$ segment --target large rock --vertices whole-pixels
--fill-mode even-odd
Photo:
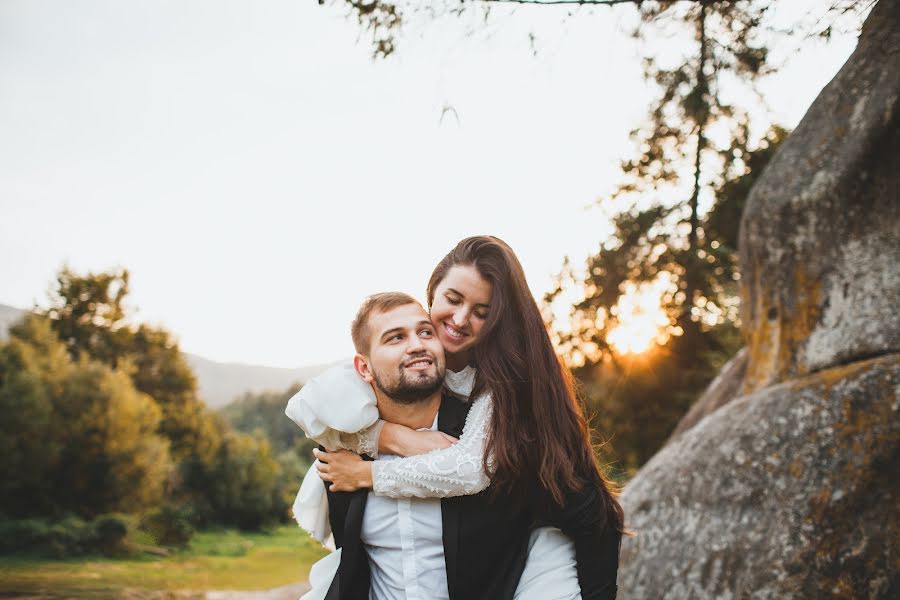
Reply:
[[[882,0],[873,8],[855,52],[814,103],[792,136],[782,146],[752,191],[741,225],[742,321],[747,356],[735,358],[688,415],[667,445],[643,467],[622,493],[627,525],[637,536],[623,539],[619,583],[621,599],[860,598],[900,598],[900,393],[900,30],[900,1]]]
[[[701,396],[681,419],[669,439],[668,443],[693,427],[706,416],[714,412],[736,397],[741,387],[746,372],[748,352],[746,348],[741,348],[723,367]]]
[[[629,527],[637,536],[623,539],[619,585],[621,599],[840,598],[900,598],[897,541],[900,537],[900,478],[897,471],[900,447],[900,355],[895,354],[825,370],[735,399],[674,440],[648,462],[626,488],[621,499]]]
[[[900,258],[900,2],[883,0],[874,7],[852,56],[817,98],[797,128],[783,144],[752,190],[741,222],[740,259],[742,271],[741,314],[750,358],[742,392],[749,392],[791,377],[855,360],[900,350],[900,270],[897,263]]]

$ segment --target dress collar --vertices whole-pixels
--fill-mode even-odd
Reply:
[[[476,371],[475,367],[469,365],[457,373],[447,368],[444,382],[446,387],[455,394],[468,399],[474,387]]]

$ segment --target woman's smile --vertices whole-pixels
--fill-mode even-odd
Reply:
[[[454,327],[445,321],[443,324],[444,326],[445,332],[452,340],[456,341],[460,341],[469,335],[469,334],[461,330]]]

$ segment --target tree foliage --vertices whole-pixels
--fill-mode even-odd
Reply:
[[[55,515],[73,513],[86,517],[114,511],[135,512],[152,506],[161,500],[171,466],[168,441],[157,433],[161,412],[151,398],[135,389],[127,373],[84,358],[73,361],[45,318],[31,314],[23,322],[12,328],[10,341],[0,347],[0,410],[6,415],[0,428],[0,445],[4,458],[0,471],[0,511],[12,515]]]
[[[281,501],[288,505],[292,503],[302,480],[313,462],[312,450],[318,446],[314,441],[306,437],[300,428],[285,416],[285,407],[290,399],[302,386],[298,383],[281,392],[246,393],[236,399],[222,410],[222,414],[234,428],[239,431],[251,434],[260,439],[266,439],[271,445],[271,450],[281,469]]]
[[[249,433],[258,432],[270,440],[274,451],[279,453],[291,450],[297,450],[304,453],[311,463],[311,450],[315,447],[314,442],[306,438],[301,429],[285,416],[285,408],[290,398],[300,390],[301,384],[296,384],[281,393],[271,391],[256,393],[247,392],[222,409],[222,414],[237,430]]]
[[[503,7],[539,10],[556,10],[558,15],[591,14],[599,10],[640,11],[647,15],[665,12],[673,8],[694,5],[726,10],[732,7],[767,9],[775,4],[775,0],[430,0],[424,1],[400,0],[319,0],[319,4],[335,5],[343,8],[349,16],[357,20],[361,29],[369,35],[373,57],[379,59],[387,58],[397,50],[403,30],[411,21],[470,15],[486,25],[494,21],[495,8]],[[865,17],[878,0],[828,0],[817,5],[789,32],[804,37],[830,38],[835,32],[844,33],[858,32]]]
[[[146,520],[156,524],[176,514],[177,534],[162,537],[181,540],[190,533],[181,520],[187,518],[200,525],[216,524],[252,527],[286,519],[290,499],[297,486],[295,461],[289,460],[285,471],[264,438],[234,430],[222,416],[208,410],[198,396],[196,380],[172,335],[163,328],[130,324],[126,304],[130,274],[125,270],[80,275],[65,267],[59,273],[48,310],[37,310],[11,329],[9,341],[0,345],[0,408],[6,416],[0,424],[0,449],[5,457],[0,470],[0,512],[15,517],[58,517],[73,513],[88,519],[106,512],[141,513],[152,509],[157,518]],[[293,480],[284,481],[286,471]]]
[[[128,293],[130,276],[127,270],[121,269],[104,273],[80,275],[64,267],[57,276],[57,286],[51,295],[51,306],[44,313],[74,360],[84,356],[112,367],[127,370],[137,390],[152,397],[162,410],[160,430],[170,441],[175,458],[181,458],[201,443],[203,404],[198,395],[196,379],[177,343],[168,331],[144,324],[134,327],[127,323],[128,311],[124,303]]]

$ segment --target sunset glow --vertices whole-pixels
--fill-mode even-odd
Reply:
[[[653,282],[655,283],[638,287],[630,283],[612,311],[620,323],[612,329],[607,337],[607,341],[618,352],[624,354],[635,354],[644,352],[651,348],[653,343],[662,344],[668,339],[669,335],[666,330],[670,320],[660,306],[660,299],[666,282]]]

